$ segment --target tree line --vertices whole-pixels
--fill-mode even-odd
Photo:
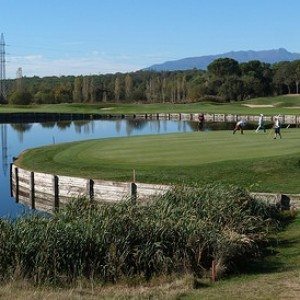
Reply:
[[[225,58],[219,58],[212,62],[206,70],[167,71],[157,72],[149,70],[141,70],[136,72],[108,74],[103,75],[47,77],[25,77],[6,81],[7,91],[7,99],[0,99],[3,103],[7,102],[11,104],[29,104],[34,103],[39,104],[62,103],[93,103],[118,102],[128,103],[133,102],[162,103],[166,102],[177,103],[184,103],[204,101],[226,102],[233,101],[239,101],[256,97],[260,97],[294,93],[299,93],[300,71],[300,60],[290,62],[286,61],[277,63],[272,65],[255,60],[244,63],[238,63],[235,59]]]

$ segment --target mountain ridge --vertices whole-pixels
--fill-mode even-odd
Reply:
[[[232,51],[220,54],[200,56],[198,57],[189,57],[176,60],[167,61],[159,64],[155,64],[143,70],[163,71],[167,71],[186,70],[195,68],[198,69],[206,69],[209,64],[216,59],[228,57],[237,60],[239,63],[254,60],[258,60],[262,62],[273,64],[282,61],[290,61],[300,59],[300,53],[294,53],[290,52],[284,48],[278,48],[280,49],[262,50],[258,51],[252,50],[248,50]]]

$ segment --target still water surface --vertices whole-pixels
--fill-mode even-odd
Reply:
[[[128,120],[122,119],[120,120],[103,120],[81,121],[72,121],[39,123],[5,124],[0,124],[1,130],[1,150],[0,193],[0,217],[14,218],[25,212],[29,212],[28,208],[21,204],[17,204],[10,195],[10,179],[9,168],[13,158],[18,156],[23,150],[44,145],[66,142],[99,138],[118,137],[151,134],[161,134],[179,132],[188,132],[197,130],[197,123],[186,121],[158,120]]]
[[[24,213],[30,212],[30,209],[21,204],[17,204],[14,199],[10,195],[10,164],[15,156],[16,157],[23,151],[27,149],[45,145],[67,142],[100,138],[119,137],[138,135],[155,134],[162,134],[180,132],[187,132],[199,130],[197,122],[185,121],[163,120],[141,120],[120,119],[116,120],[99,120],[77,121],[66,121],[38,123],[6,124],[0,124],[1,134],[1,153],[0,162],[1,166],[0,173],[0,218],[14,218]],[[233,129],[234,123],[206,123],[202,130],[210,130]],[[247,124],[247,129],[254,128],[252,124]]]

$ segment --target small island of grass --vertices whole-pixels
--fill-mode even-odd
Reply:
[[[300,193],[299,179],[300,175],[300,147],[299,130],[290,128],[282,130],[283,140],[273,140],[271,132],[257,134],[253,131],[246,131],[244,135],[239,134],[233,135],[231,131],[199,132],[180,134],[175,134],[94,140],[60,144],[28,150],[20,156],[16,163],[20,166],[30,170],[56,174],[98,179],[121,181],[130,181],[132,177],[132,169],[136,171],[138,182],[177,184],[191,184],[196,183],[202,185],[213,182],[218,182],[228,184],[234,184],[245,187],[252,191],[263,192],[294,193]]]

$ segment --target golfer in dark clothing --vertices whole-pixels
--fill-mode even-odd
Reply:
[[[235,127],[233,131],[233,133],[234,135],[236,131],[239,130],[241,131],[241,134],[243,134],[243,129],[246,123],[244,119],[241,119],[241,120],[237,122]]]
[[[276,139],[279,135],[280,140],[282,138],[280,130],[281,126],[279,118],[279,116],[275,116],[274,119],[274,127],[273,125],[274,131],[274,139]]]
[[[203,130],[204,128],[204,126],[205,118],[203,113],[202,113],[198,115],[198,119],[199,123],[198,124],[198,128],[199,130]]]

